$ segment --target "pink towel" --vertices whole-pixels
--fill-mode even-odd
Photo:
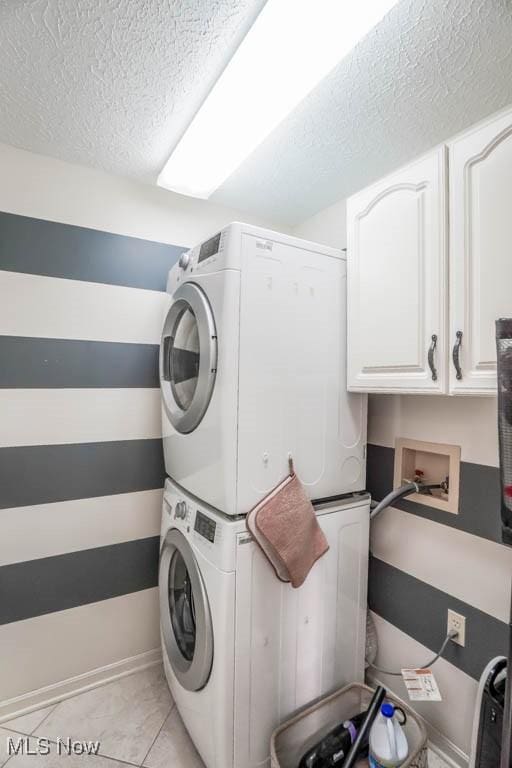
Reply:
[[[274,568],[276,574],[280,580],[291,583],[294,588],[301,587],[313,565],[329,548],[326,538],[318,523],[314,509],[297,475],[293,472],[255,507],[248,514],[246,523],[249,530]]]

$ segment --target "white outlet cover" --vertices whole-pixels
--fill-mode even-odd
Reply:
[[[466,617],[448,608],[447,628],[447,632],[453,629],[458,631],[458,636],[453,639],[453,642],[461,646],[465,646]]]

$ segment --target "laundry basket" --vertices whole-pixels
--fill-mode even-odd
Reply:
[[[359,684],[351,684],[323,699],[297,714],[274,731],[271,738],[271,768],[297,768],[303,754],[312,747],[328,732],[336,725],[367,709],[374,692],[370,687]],[[402,708],[408,717],[404,728],[409,747],[409,755],[401,768],[428,768],[427,747],[427,734],[424,726],[411,709],[390,694],[385,699]],[[368,760],[359,760],[358,766],[368,766]]]

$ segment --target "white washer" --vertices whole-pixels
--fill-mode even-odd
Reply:
[[[164,451],[167,474],[194,495],[226,514],[245,514],[287,474],[289,453],[294,457],[295,469],[311,498],[317,499],[365,488],[366,397],[346,392],[346,262],[340,251],[244,224],[233,223],[208,241],[186,253],[169,274],[167,290],[172,297],[163,330],[160,359]]]
[[[161,551],[159,579],[162,641],[165,672],[181,716],[207,768],[260,768],[269,764],[270,732],[295,709],[348,682],[363,681],[368,557],[369,497],[363,494],[318,507],[317,517],[331,548],[314,566],[302,588],[295,589],[279,580],[246,529],[244,520],[222,515],[190,495],[168,480],[165,488],[161,538]]]

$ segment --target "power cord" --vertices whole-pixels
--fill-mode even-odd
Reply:
[[[450,630],[446,636],[438,653],[427,663],[416,668],[424,669],[429,668],[439,660],[449,642],[457,637],[459,633],[455,630]],[[370,666],[377,671],[383,674],[394,676],[402,676],[402,672],[392,671],[386,670],[368,661],[369,666]]]

